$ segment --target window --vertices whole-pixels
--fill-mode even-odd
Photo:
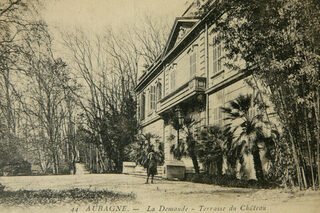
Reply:
[[[162,85],[159,81],[157,84],[157,101],[161,100],[162,96]]]
[[[175,70],[172,70],[170,74],[170,92],[173,92],[175,89],[176,82],[175,75]]]
[[[222,126],[223,124],[223,120],[222,111],[220,107],[222,106],[220,106],[218,107],[213,108],[213,116],[214,124],[217,125]]]
[[[145,102],[146,102],[145,98],[145,94],[144,93],[141,95],[141,99],[140,112],[140,116],[141,120],[144,120],[145,118]]]
[[[213,108],[213,118],[214,124],[219,125],[223,125],[223,118],[224,120],[223,113],[221,107],[225,106],[224,105],[225,99],[224,95],[224,91],[223,89],[214,94],[214,102],[215,106]]]
[[[222,45],[220,41],[216,41],[217,37],[216,36],[213,40],[213,74],[215,74],[223,70],[223,60],[222,60],[224,55],[224,51]]]
[[[196,56],[197,58],[196,50],[194,50],[190,56],[190,78],[191,78],[195,75],[196,71]]]
[[[155,110],[155,86],[151,86],[150,91],[150,110]]]

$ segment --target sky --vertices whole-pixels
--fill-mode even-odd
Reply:
[[[49,0],[44,3],[45,8],[42,12],[42,16],[51,28],[66,30],[74,28],[81,28],[90,31],[98,32],[107,27],[122,28],[126,25],[131,25],[138,24],[142,17],[146,15],[163,19],[168,19],[173,24],[175,17],[181,16],[184,11],[187,7],[190,0]]]
[[[40,12],[41,16],[48,25],[51,34],[54,38],[55,44],[53,48],[56,55],[62,56],[68,63],[68,51],[63,45],[61,35],[67,32],[73,33],[75,29],[79,29],[83,32],[87,33],[87,37],[94,39],[96,35],[105,33],[106,28],[110,29],[110,27],[115,30],[125,30],[127,27],[136,26],[143,24],[142,20],[147,16],[164,21],[169,24],[170,28],[172,26],[176,17],[181,16],[190,4],[192,0],[42,0],[41,3],[43,3]]]

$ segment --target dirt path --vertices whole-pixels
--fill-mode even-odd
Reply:
[[[126,206],[124,211],[129,212],[234,212],[319,212],[320,204],[320,192],[293,192],[281,190],[264,190],[237,188],[230,188],[211,185],[186,182],[174,181],[156,180],[154,184],[144,184],[145,180],[144,177],[140,177],[127,175],[109,174],[90,174],[88,175],[45,176],[21,177],[1,177],[0,182],[6,186],[6,190],[17,190],[24,189],[29,190],[50,189],[57,190],[77,188],[81,188],[95,190],[105,189],[116,192],[127,193],[134,193],[136,196],[136,201],[131,203],[117,203],[113,210],[120,210],[121,207]],[[80,212],[110,212],[114,203],[101,203],[96,207],[85,204],[78,206],[63,206],[59,208],[49,209],[40,209],[39,212],[72,212],[72,208],[76,208]],[[16,212],[20,209],[6,209],[5,213],[10,212]],[[111,208],[105,210],[106,206]],[[26,213],[25,209],[20,211]],[[5,212],[0,209],[0,213]],[[32,208],[32,213],[36,210]]]

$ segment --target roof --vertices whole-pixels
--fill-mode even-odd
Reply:
[[[163,57],[173,48],[178,41],[177,42],[181,29],[188,31],[193,27],[195,23],[199,21],[199,19],[191,18],[193,17],[179,17],[177,18],[176,18],[173,26],[169,35],[169,37],[164,49],[162,56]],[[182,35],[182,36],[186,35],[186,31],[184,35]]]
[[[147,84],[148,80],[156,76],[159,70],[161,70],[165,63],[169,61],[183,49],[188,43],[192,41],[192,37],[194,37],[196,31],[204,27],[204,23],[208,20],[213,13],[213,9],[212,9],[204,15],[200,20],[194,17],[180,17],[176,18],[172,28],[167,42],[165,48],[163,52],[152,65],[148,69],[148,70],[140,79],[134,91],[138,91],[142,88]],[[181,26],[186,28],[187,30],[180,40],[178,38]]]

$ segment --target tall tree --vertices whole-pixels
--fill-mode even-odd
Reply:
[[[320,16],[319,11],[320,5],[319,1],[310,0],[304,1],[293,0],[249,1],[235,0],[237,1],[217,1],[203,11],[213,10],[209,19],[216,25],[214,31],[221,33],[221,39],[225,42],[225,47],[228,51],[227,57],[231,59],[241,58],[244,63],[238,63],[242,66],[230,66],[234,69],[248,74],[252,74],[271,90],[270,98],[280,119],[287,139],[282,142],[287,144],[291,151],[296,171],[297,183],[301,186],[310,183],[315,187],[315,178],[314,171],[317,170],[318,182],[320,177],[319,150],[320,139],[319,134],[319,63],[319,48]],[[303,181],[305,175],[307,180]]]
[[[74,71],[83,81],[83,88],[87,89],[88,93],[77,94],[80,105],[86,118],[86,127],[92,136],[96,154],[95,164],[99,167],[98,172],[121,172],[123,160],[129,160],[130,144],[135,142],[135,134],[137,133],[136,108],[137,104],[135,98],[134,89],[137,83],[137,75],[139,58],[145,58],[146,61],[155,59],[153,55],[158,55],[159,49],[165,44],[162,40],[156,39],[156,32],[162,33],[162,29],[156,24],[149,20],[146,26],[154,31],[148,32],[144,27],[140,33],[141,29],[135,28],[130,28],[129,30],[118,32],[110,29],[106,30],[103,36],[96,35],[93,40],[82,31],[78,30],[74,33],[63,36],[65,45],[70,50],[72,58],[71,62],[74,66]],[[102,159],[102,151],[106,159]],[[98,147],[102,147],[101,152]]]
[[[46,24],[42,22],[39,22],[34,24],[32,28],[24,37],[23,44],[26,46],[20,51],[24,51],[19,58],[24,75],[26,81],[20,81],[24,91],[23,96],[24,110],[25,114],[29,117],[31,122],[37,125],[39,129],[33,129],[36,133],[42,135],[42,140],[44,143],[45,152],[51,153],[52,162],[56,175],[59,171],[60,157],[59,157],[63,142],[61,132],[62,134],[64,120],[67,114],[65,107],[70,100],[70,96],[71,92],[65,92],[68,90],[75,90],[75,86],[72,83],[65,62],[60,58],[55,57],[53,50],[53,41],[48,31]]]

